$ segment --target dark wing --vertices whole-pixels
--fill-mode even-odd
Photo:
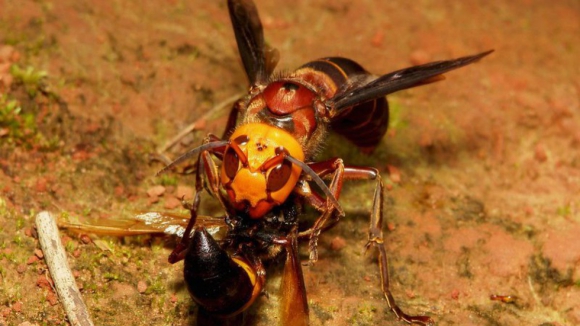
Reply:
[[[471,64],[490,54],[494,50],[490,50],[479,54],[459,58],[452,60],[434,62],[402,69],[379,77],[370,81],[366,80],[356,80],[351,84],[340,91],[332,98],[327,101],[326,105],[330,112],[331,117],[337,116],[342,110],[357,104],[362,103],[378,98],[383,97],[391,93],[405,89],[433,82],[441,79],[443,73]]]
[[[228,0],[228,7],[240,55],[247,75],[252,86],[265,84],[275,65],[276,55],[274,50],[265,45],[262,25],[255,4],[250,0]]]

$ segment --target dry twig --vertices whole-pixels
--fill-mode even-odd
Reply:
[[[195,121],[184,128],[178,134],[168,141],[161,147],[157,151],[157,153],[161,154],[176,144],[188,134],[198,128],[197,125],[206,120],[212,115],[226,106],[231,104],[242,97],[246,93],[238,93],[228,98],[221,102],[216,105]]]
[[[47,264],[60,300],[63,305],[71,325],[76,326],[94,326],[91,320],[85,304],[72,274],[66,258],[66,254],[60,239],[56,222],[52,214],[46,211],[42,211],[36,217],[36,222],[40,244],[44,254],[44,258]]]

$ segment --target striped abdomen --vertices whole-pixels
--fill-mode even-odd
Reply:
[[[381,140],[387,130],[389,118],[388,105],[386,98],[382,97],[353,106],[342,111],[340,115],[331,119],[331,129],[348,139],[365,152],[371,153]],[[293,75],[297,77],[302,76],[307,79],[323,92],[326,99],[332,98],[337,91],[346,88],[351,88],[372,77],[364,68],[357,63],[349,59],[337,57],[330,57],[317,60],[306,64],[299,68]]]

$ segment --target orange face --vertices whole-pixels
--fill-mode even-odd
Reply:
[[[225,149],[220,175],[222,183],[228,194],[230,200],[237,209],[243,209],[247,207],[251,218],[261,218],[275,206],[284,202],[293,190],[300,176],[302,169],[283,158],[289,155],[300,161],[304,161],[304,154],[298,141],[289,133],[281,129],[261,123],[252,123],[239,126],[230,138],[231,144]]]

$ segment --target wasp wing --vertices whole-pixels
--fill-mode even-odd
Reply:
[[[190,217],[164,212],[147,212],[129,218],[107,219],[109,218],[74,220],[70,217],[66,218],[60,218],[58,221],[58,226],[78,233],[87,233],[101,235],[115,236],[160,235],[175,235],[182,238]],[[212,236],[226,226],[223,217],[219,218],[206,216],[198,216],[196,225],[204,226]]]
[[[273,70],[277,61],[277,51],[265,45],[262,25],[255,4],[249,0],[228,0],[228,7],[239,52],[247,75],[252,86],[265,84]]]
[[[463,57],[451,60],[439,61],[411,67],[395,71],[379,77],[375,79],[370,79],[363,76],[359,79],[354,78],[352,83],[342,89],[332,98],[328,100],[326,104],[331,113],[331,118],[339,115],[341,111],[354,105],[382,97],[394,92],[437,81],[442,79],[442,74],[475,62],[490,54],[494,50],[491,50],[474,55]]]

